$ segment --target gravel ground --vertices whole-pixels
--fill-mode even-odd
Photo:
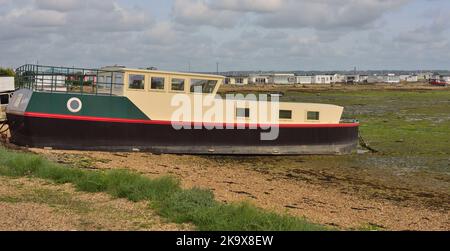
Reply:
[[[443,198],[443,208],[429,207],[420,203],[404,201],[400,203],[394,200],[364,196],[364,184],[347,190],[345,186],[337,184],[331,185],[325,179],[321,182],[312,183],[297,177],[281,172],[262,171],[234,162],[219,161],[199,156],[155,155],[144,153],[118,153],[67,151],[32,149],[32,151],[44,155],[53,160],[63,163],[71,164],[84,168],[106,169],[119,168],[131,169],[150,177],[159,177],[163,175],[171,175],[179,178],[184,188],[198,187],[211,189],[218,200],[225,202],[248,201],[260,207],[306,218],[314,222],[337,227],[343,229],[363,229],[370,228],[390,230],[450,230],[450,215],[445,204],[448,198]]]
[[[113,230],[164,231],[187,230],[192,229],[192,226],[167,223],[153,212],[146,202],[134,203],[124,199],[115,199],[108,195],[100,193],[95,194],[78,192],[69,184],[63,185],[55,185],[43,180],[25,178],[15,179],[0,177],[0,231],[46,231]]]

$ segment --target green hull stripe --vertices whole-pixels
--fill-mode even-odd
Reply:
[[[88,116],[114,118],[137,119],[145,120],[149,118],[126,97],[106,96],[82,95],[77,94],[55,93],[49,93],[33,92],[31,99],[25,112],[46,113],[68,115]],[[72,113],[67,107],[67,101],[72,98],[78,98],[82,103],[82,109],[76,113]]]

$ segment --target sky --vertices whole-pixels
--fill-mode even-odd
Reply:
[[[145,0],[0,0],[0,66],[15,68],[27,63],[61,66],[98,67],[117,64],[129,67],[154,67],[165,70],[188,71],[215,71],[217,62],[221,71],[314,70],[362,70],[450,70],[450,1],[444,0]]]

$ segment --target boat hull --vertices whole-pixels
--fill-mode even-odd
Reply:
[[[139,123],[133,122],[96,120],[49,116],[29,116],[25,114],[9,114],[7,116],[11,134],[11,143],[21,146],[41,148],[48,148],[70,150],[128,151],[142,151],[156,153],[195,154],[251,155],[291,155],[314,154],[347,154],[352,152],[356,149],[358,141],[358,124],[345,125],[314,126],[314,125],[294,127],[279,127],[279,137],[273,141],[261,141],[261,133],[267,132],[260,129],[243,129],[223,130],[217,129],[209,130],[205,128],[189,130],[185,129],[175,130],[170,123]]]

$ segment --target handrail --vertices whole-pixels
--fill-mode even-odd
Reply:
[[[124,79],[124,72],[119,70],[101,69],[92,69],[69,67],[49,66],[26,64],[16,69],[16,75],[15,82],[16,88],[24,88],[39,92],[74,93],[78,93],[82,95],[98,95],[121,96],[123,95]]]

